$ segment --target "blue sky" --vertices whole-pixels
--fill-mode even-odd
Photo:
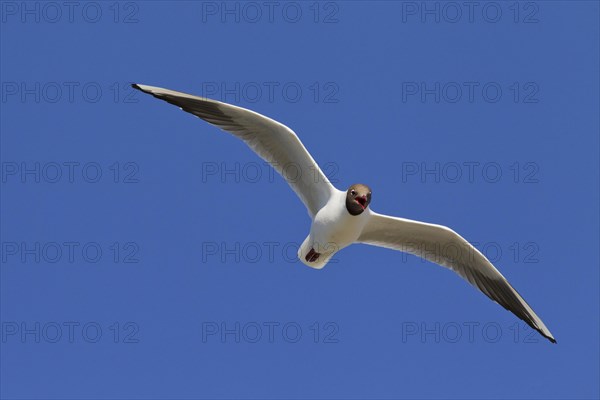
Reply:
[[[1,105],[1,289],[0,394],[5,398],[376,398],[599,398],[599,10],[597,2],[323,2],[236,3],[159,1],[55,3],[2,1],[0,5]],[[292,127],[340,189],[358,181],[371,185],[375,211],[450,226],[481,248],[532,306],[559,341],[554,346],[452,273],[437,266],[397,252],[359,245],[342,250],[323,271],[311,270],[293,258],[311,223],[291,189],[242,143],[179,109],[129,89],[132,82],[161,86],[223,100],[261,112]]]

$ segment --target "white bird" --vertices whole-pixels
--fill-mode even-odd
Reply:
[[[352,185],[345,191],[341,191],[333,186],[294,132],[286,126],[261,114],[236,106],[205,98],[157,87],[133,84],[134,88],[175,105],[188,112],[232,134],[246,143],[253,151],[270,164],[286,179],[284,172],[291,165],[299,172],[288,183],[305,205],[312,220],[310,232],[298,250],[298,257],[304,264],[317,269],[322,269],[336,252],[354,243],[362,243],[389,248],[412,254],[451,269],[494,301],[513,313],[552,342],[557,343],[552,334],[532,309],[485,256],[458,234],[448,227],[379,214],[370,209],[372,191],[368,186],[361,184]]]

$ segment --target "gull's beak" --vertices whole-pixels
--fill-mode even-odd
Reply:
[[[362,196],[360,197],[356,197],[356,201],[360,204],[363,209],[367,208],[366,207],[367,202],[367,198],[366,196]]]

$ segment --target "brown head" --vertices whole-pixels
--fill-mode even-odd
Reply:
[[[346,202],[346,207],[349,213],[354,216],[360,215],[369,205],[371,201],[371,197],[372,191],[368,186],[361,184],[354,184],[347,189]]]

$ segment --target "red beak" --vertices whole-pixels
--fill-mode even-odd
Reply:
[[[367,198],[366,196],[361,196],[363,197],[357,197],[356,200],[361,206],[364,210],[366,208]]]

